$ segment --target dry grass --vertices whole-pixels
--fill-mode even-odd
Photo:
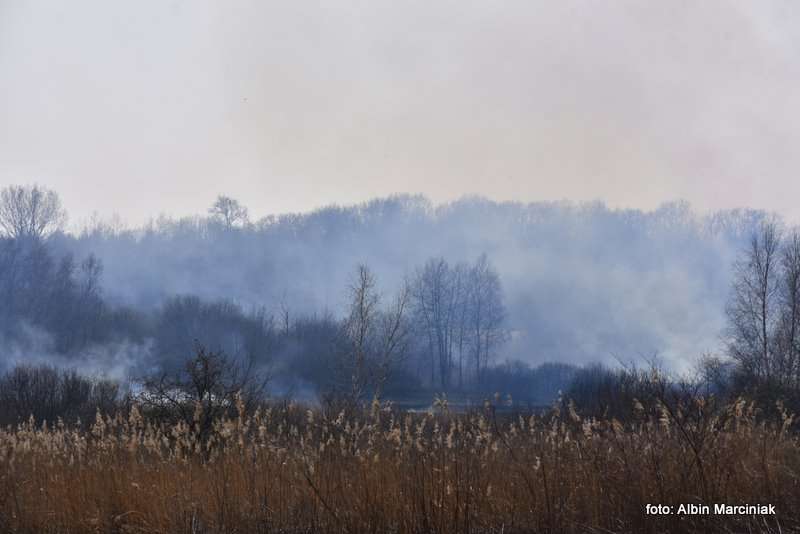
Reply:
[[[170,426],[146,421],[134,407],[128,417],[101,418],[86,432],[60,424],[51,426],[29,423],[0,432],[0,532],[139,532],[143,533],[270,532],[645,532],[792,531],[800,519],[800,451],[788,415],[771,424],[757,421],[751,406],[742,401],[713,413],[700,402],[687,409],[639,406],[635,422],[584,420],[570,408],[544,416],[516,415],[497,416],[490,405],[483,413],[451,414],[441,405],[435,414],[405,414],[377,405],[356,414],[329,414],[291,405],[218,421],[209,443],[198,442],[189,424]],[[645,503],[718,503],[775,503],[779,514],[774,517],[717,516],[644,516]]]

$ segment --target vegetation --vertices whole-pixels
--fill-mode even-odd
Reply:
[[[725,302],[730,290],[733,260],[766,215],[753,211],[730,211],[701,217],[679,202],[652,211],[616,210],[599,204],[539,203],[499,203],[473,197],[438,206],[421,197],[397,196],[346,207],[330,206],[310,213],[260,217],[231,199],[218,198],[207,213],[178,219],[164,216],[136,228],[96,217],[62,231],[60,210],[51,211],[53,222],[44,232],[25,237],[0,227],[0,351],[6,360],[26,361],[32,353],[58,366],[138,374],[159,366],[175,369],[198,341],[208,348],[269,365],[284,388],[315,394],[329,387],[324,379],[332,373],[318,364],[338,356],[330,349],[350,309],[350,293],[360,263],[369,267],[385,310],[405,285],[410,292],[407,312],[412,331],[402,367],[391,373],[405,382],[387,384],[388,390],[430,396],[430,390],[470,390],[485,383],[485,371],[508,359],[540,363],[551,361],[585,364],[617,353],[625,357],[658,351],[668,359],[686,362],[696,351],[716,348]],[[0,202],[23,205],[11,213],[42,213],[30,209],[34,194],[8,194]],[[39,188],[40,196],[58,197]],[[29,192],[33,187],[10,187]]]
[[[502,289],[498,273],[484,253],[472,263],[462,261],[452,265],[443,258],[431,259],[399,285],[393,299],[382,295],[375,275],[367,265],[355,266],[342,293],[348,301],[341,317],[293,314],[286,302],[279,319],[262,305],[248,308],[227,299],[209,301],[192,294],[165,295],[155,306],[135,307],[118,303],[103,292],[103,262],[92,252],[78,263],[71,252],[60,254],[52,234],[64,221],[57,194],[40,188],[12,186],[3,190],[0,200],[0,230],[6,229],[0,240],[0,297],[5,300],[0,310],[0,351],[37,354],[68,366],[88,353],[105,352],[112,361],[122,343],[135,348],[127,371],[139,374],[153,368],[172,373],[181,366],[181,361],[199,342],[216,352],[225,352],[233,363],[279,374],[283,383],[309,385],[314,394],[324,396],[347,391],[353,402],[390,390],[400,394],[418,391],[423,387],[446,389],[476,385],[507,337]],[[221,195],[210,209],[209,224],[220,225],[221,239],[233,239],[247,223],[246,209],[230,198]]]
[[[415,414],[375,400],[371,404],[355,403],[348,390],[317,407],[264,398],[263,377],[234,365],[225,356],[200,349],[178,374],[149,377],[126,392],[106,382],[48,368],[17,367],[0,380],[5,420],[18,421],[0,429],[0,532],[267,532],[690,532],[731,531],[788,532],[800,528],[800,497],[796,482],[800,473],[800,441],[794,417],[780,401],[767,407],[754,400],[703,394],[712,384],[701,381],[675,381],[656,368],[611,370],[595,367],[574,371],[567,397],[538,412],[497,394],[480,409],[454,410],[445,396],[437,397],[429,410]],[[646,504],[773,504],[778,515],[691,515],[647,516]],[[44,418],[20,418],[26,405]],[[45,397],[53,384],[54,401]]]
[[[452,414],[444,400],[426,414],[403,413],[375,402],[370,409],[343,411],[312,410],[295,404],[267,406],[248,414],[243,403],[215,420],[209,433],[197,421],[170,423],[151,418],[134,404],[128,413],[108,417],[98,413],[91,427],[84,429],[59,421],[52,425],[30,421],[0,432],[0,530],[7,532],[171,532],[175,533],[246,532],[628,532],[791,531],[800,527],[800,495],[796,483],[800,468],[800,442],[790,430],[794,419],[784,412],[775,420],[760,419],[752,403],[740,400],[722,407],[698,398],[689,404],[637,402],[628,421],[582,417],[569,403],[540,415],[512,410],[501,414],[493,404],[473,413]],[[777,516],[645,516],[645,504],[767,503],[776,505]]]
[[[349,272],[343,313],[296,314],[284,299],[278,315],[232,302],[186,294],[163,295],[156,306],[133,306],[106,295],[102,284],[103,264],[92,252],[79,262],[58,247],[58,235],[66,217],[55,194],[39,188],[11,187],[0,196],[0,297],[0,350],[39,357],[46,364],[9,366],[0,377],[0,532],[221,532],[625,532],[800,531],[800,437],[792,414],[800,410],[800,236],[773,220],[759,220],[732,273],[724,352],[701,357],[694,375],[671,376],[652,359],[648,367],[546,363],[535,368],[519,360],[496,361],[512,334],[524,339],[526,332],[512,330],[500,276],[486,254],[453,263],[441,256],[429,258],[384,294],[374,273],[365,263]],[[716,504],[774,504],[778,515],[646,515],[646,505]],[[209,212],[222,243],[229,244],[253,231],[246,209],[230,198],[220,196]],[[77,373],[91,371],[94,351],[118,360],[133,345],[126,371],[129,383]],[[421,411],[405,411],[385,399],[432,398]],[[297,384],[309,387],[313,404],[296,404]]]

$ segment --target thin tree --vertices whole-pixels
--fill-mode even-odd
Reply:
[[[369,268],[364,265],[358,265],[356,280],[349,286],[350,302],[350,307],[348,316],[344,324],[344,333],[347,345],[347,351],[345,364],[349,371],[349,396],[352,401],[357,401],[361,398],[369,382],[369,374],[368,363],[378,311],[379,298],[376,291],[376,284],[375,279]]]
[[[800,233],[794,229],[786,238],[781,253],[781,270],[779,294],[779,303],[781,311],[779,320],[778,349],[780,356],[781,377],[786,384],[796,388],[800,385],[800,242]]]
[[[731,357],[738,362],[745,374],[756,379],[769,381],[773,378],[774,352],[776,345],[776,328],[779,317],[780,273],[780,232],[776,224],[772,221],[763,223],[759,231],[753,235],[743,258],[735,264],[732,296],[726,309],[729,339],[728,347]]]
[[[346,399],[353,404],[362,400],[366,392],[371,390],[374,397],[379,398],[393,368],[404,359],[407,351],[410,330],[408,320],[409,288],[404,284],[391,304],[385,309],[381,309],[381,298],[378,292],[375,277],[367,266],[359,264],[354,282],[348,288],[350,304],[347,317],[343,324],[344,352],[339,367],[341,377],[340,382],[340,393],[346,391]]]
[[[452,270],[444,258],[430,259],[422,269],[417,272],[413,285],[414,306],[418,324],[424,330],[430,348],[431,368],[431,385],[435,384],[435,371],[438,367],[440,385],[445,390],[449,387],[453,360],[452,355],[457,314]]]
[[[411,297],[411,291],[408,283],[404,281],[400,289],[389,307],[380,314],[376,373],[373,380],[376,398],[380,398],[386,382],[389,378],[393,369],[405,359],[410,342],[411,328],[408,313]]]
[[[476,261],[470,272],[469,313],[469,321],[472,330],[471,339],[473,346],[473,357],[475,365],[476,380],[480,380],[482,372],[487,366],[493,355],[493,350],[507,338],[507,333],[503,326],[506,316],[506,312],[502,297],[502,288],[499,277],[484,253]]]

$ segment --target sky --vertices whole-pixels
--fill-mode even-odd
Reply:
[[[666,200],[685,199],[701,211],[745,206],[770,210],[800,223],[800,98],[800,3],[764,1],[557,1],[381,0],[329,2],[249,0],[208,1],[0,0],[0,185],[34,182],[58,191],[74,221],[95,212],[137,224],[161,213],[183,215],[204,212],[218,193],[241,199],[253,215],[308,210],[333,203],[348,204],[400,192],[422,193],[439,203],[475,194],[498,200],[602,200],[615,207],[654,208]]]

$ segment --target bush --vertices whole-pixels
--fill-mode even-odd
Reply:
[[[80,375],[74,370],[60,370],[54,367],[43,365],[39,366],[17,366],[0,377],[0,422],[4,425],[19,423],[32,417],[37,421],[46,421],[53,423],[59,418],[72,423],[79,419],[85,422],[93,419],[97,410],[113,415],[126,401],[119,384],[110,380],[88,378]]]

